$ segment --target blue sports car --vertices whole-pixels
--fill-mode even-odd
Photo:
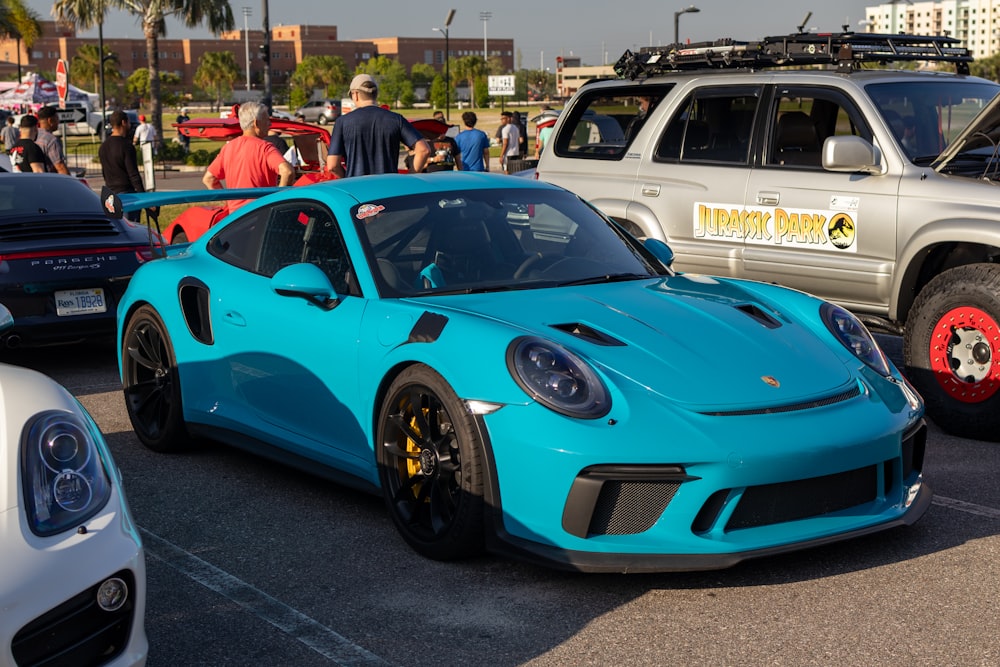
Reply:
[[[748,558],[808,547],[915,522],[930,504],[931,491],[921,478],[926,436],[922,401],[857,319],[841,307],[774,285],[675,273],[670,248],[660,240],[637,241],[579,197],[543,182],[487,174],[443,173],[347,179],[290,189],[124,194],[117,203],[128,210],[261,193],[191,245],[175,246],[137,271],[118,309],[121,376],[128,413],[140,440],[153,451],[175,451],[206,437],[247,448],[381,494],[401,535],[420,555],[453,560],[487,550],[580,571],[654,571],[723,568]]]

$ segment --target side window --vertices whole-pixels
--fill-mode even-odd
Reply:
[[[659,139],[654,157],[657,161],[700,162],[716,162],[747,165],[749,161],[753,125],[760,99],[760,89],[756,87],[737,88],[729,87],[723,90],[705,89],[695,92],[679,108]]]
[[[269,210],[265,208],[255,210],[245,215],[239,220],[227,225],[214,235],[208,245],[209,252],[223,261],[239,268],[249,271],[256,272],[261,242],[268,218]]]
[[[596,89],[582,95],[568,112],[554,141],[555,153],[562,157],[618,160],[622,158],[673,84],[651,85],[631,85],[613,89],[606,88]]]
[[[821,159],[823,144],[826,138],[841,135],[856,135],[871,140],[870,130],[861,122],[859,113],[846,97],[838,91],[814,88],[804,89],[778,89],[771,112],[771,138],[768,144],[767,164],[775,166],[822,168]]]
[[[269,278],[287,265],[309,262],[317,265],[328,277],[337,293],[359,295],[353,276],[349,258],[336,222],[329,210],[313,202],[285,202],[278,206],[255,210],[239,221],[228,225],[210,242],[210,251],[225,262]]]

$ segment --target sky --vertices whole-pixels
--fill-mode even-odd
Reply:
[[[450,8],[457,10],[449,30],[450,38],[484,38],[513,38],[516,67],[529,69],[552,68],[557,56],[579,56],[587,66],[614,62],[625,50],[672,43],[674,35],[674,12],[694,5],[701,11],[678,16],[680,41],[704,41],[727,37],[741,41],[794,32],[811,11],[806,28],[821,32],[840,31],[846,22],[855,30],[862,30],[858,23],[865,18],[865,5],[876,5],[878,0],[844,0],[837,2],[809,0],[676,0],[672,3],[650,0],[481,0],[469,5],[458,0],[358,0],[350,2],[327,0],[234,0],[231,4],[237,28],[244,27],[243,6],[252,9],[247,22],[251,30],[262,28],[263,4],[267,1],[270,27],[282,24],[336,25],[340,40],[393,36],[412,37],[441,36],[432,29],[442,27]],[[110,10],[104,29],[105,37],[143,38],[137,18],[120,10]],[[189,29],[176,22],[168,22],[168,38],[209,38],[212,34],[205,29]],[[51,17],[52,0],[25,0],[43,20]],[[96,37],[96,30],[79,34]],[[491,14],[487,21],[480,19],[484,12]]]

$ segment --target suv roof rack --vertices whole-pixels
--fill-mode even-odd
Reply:
[[[758,41],[737,41],[727,38],[714,41],[663,47],[642,47],[637,54],[627,50],[615,64],[614,69],[619,78],[636,78],[683,70],[739,68],[750,69],[813,65],[836,65],[839,72],[846,72],[859,68],[864,62],[915,61],[936,61],[954,63],[959,74],[969,74],[969,64],[973,59],[967,48],[960,46],[960,40],[946,36],[934,36],[844,32],[840,33],[796,33],[785,36],[766,37]]]

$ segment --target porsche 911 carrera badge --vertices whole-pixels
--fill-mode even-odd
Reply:
[[[775,388],[780,387],[780,383],[777,379],[772,376],[761,376],[761,380],[766,384],[770,386]]]

